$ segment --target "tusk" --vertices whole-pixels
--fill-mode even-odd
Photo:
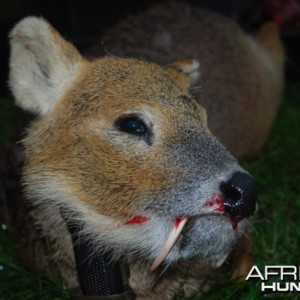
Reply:
[[[177,218],[174,223],[171,231],[159,254],[154,261],[150,268],[150,272],[154,272],[157,268],[162,262],[168,254],[174,245],[183,229],[188,219],[188,217],[184,217],[180,218]]]

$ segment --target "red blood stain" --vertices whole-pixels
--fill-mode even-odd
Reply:
[[[238,225],[240,221],[240,219],[233,217],[231,217],[230,222],[231,220],[232,227],[235,231],[238,227]]]
[[[176,228],[178,228],[179,225],[181,221],[185,219],[189,219],[189,217],[185,216],[181,217],[177,217],[174,222],[173,226]]]
[[[147,216],[139,215],[135,216],[134,216],[128,220],[124,223],[125,225],[140,224],[147,222],[150,219]]]
[[[213,199],[208,201],[204,206],[205,207],[211,207],[216,206],[216,209],[215,207],[214,211],[223,212],[224,212],[225,209],[224,204],[224,203],[221,197],[217,195]]]

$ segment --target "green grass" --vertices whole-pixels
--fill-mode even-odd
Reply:
[[[0,300],[31,300],[35,299],[44,300],[53,300],[70,299],[68,292],[62,285],[45,278],[38,274],[27,271],[21,266],[18,263],[14,257],[14,250],[12,242],[6,231],[1,228],[0,238]]]
[[[15,251],[13,243],[5,227],[6,226],[0,218],[0,300],[58,300],[71,299],[68,292],[61,283],[55,282],[38,274],[29,271],[25,269],[20,265],[15,257]],[[3,149],[5,142],[14,131],[15,125],[17,125],[22,115],[21,110],[15,107],[11,98],[0,98],[0,150]]]
[[[271,136],[265,150],[255,159],[243,161],[242,165],[253,175],[260,189],[259,204],[259,211],[253,222],[255,230],[254,237],[254,259],[261,270],[265,265],[282,265],[287,264],[299,266],[300,262],[300,149],[300,83],[289,85],[286,92],[286,100],[280,111]],[[68,293],[61,284],[57,284],[38,275],[25,270],[19,265],[14,257],[14,249],[8,233],[0,228],[0,267],[0,286],[0,300],[21,299],[31,300],[36,299],[69,299]],[[270,295],[265,297],[260,291],[260,282],[254,280],[238,284],[231,282],[225,284],[216,290],[196,299],[241,299],[245,300],[262,299],[300,299],[300,293],[295,293],[280,295]],[[0,143],[6,139],[15,121],[19,116],[19,111],[13,113],[13,117],[7,120],[7,124],[4,124],[5,131],[1,131]],[[6,107],[0,107],[1,116],[5,110],[11,110],[11,106],[4,100]]]

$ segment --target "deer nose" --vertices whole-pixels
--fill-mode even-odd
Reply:
[[[255,184],[252,178],[248,174],[240,172],[236,172],[227,182],[222,182],[220,188],[223,194],[224,204],[224,210],[227,215],[231,217],[235,217],[241,219],[248,217],[254,214],[256,208],[257,194],[257,189]]]

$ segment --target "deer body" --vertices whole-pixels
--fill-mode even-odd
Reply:
[[[66,41],[44,20],[32,17],[23,20],[11,31],[10,85],[18,105],[39,116],[30,126],[24,144],[26,157],[22,177],[25,196],[31,208],[30,214],[35,226],[39,226],[48,241],[49,249],[41,250],[63,276],[69,288],[78,287],[71,237],[65,222],[70,219],[83,224],[82,237],[90,241],[95,252],[109,252],[113,261],[125,261],[131,270],[130,285],[140,299],[171,299],[182,285],[185,294],[190,295],[200,288],[229,275],[222,268],[223,261],[232,259],[230,274],[244,264],[243,254],[248,251],[248,218],[255,212],[256,190],[251,178],[234,157],[256,153],[265,142],[280,101],[283,53],[274,25],[265,26],[256,40],[247,36],[231,21],[216,14],[174,5],[167,10],[157,7],[110,30],[103,36],[104,48],[116,57],[103,56],[98,46],[92,49],[88,58],[84,58],[71,44]],[[157,278],[158,272],[149,269],[156,258],[162,256],[161,252],[177,221],[181,224],[183,217],[187,220],[178,238],[158,263],[158,267],[171,265],[176,271],[173,277],[164,276]]]

